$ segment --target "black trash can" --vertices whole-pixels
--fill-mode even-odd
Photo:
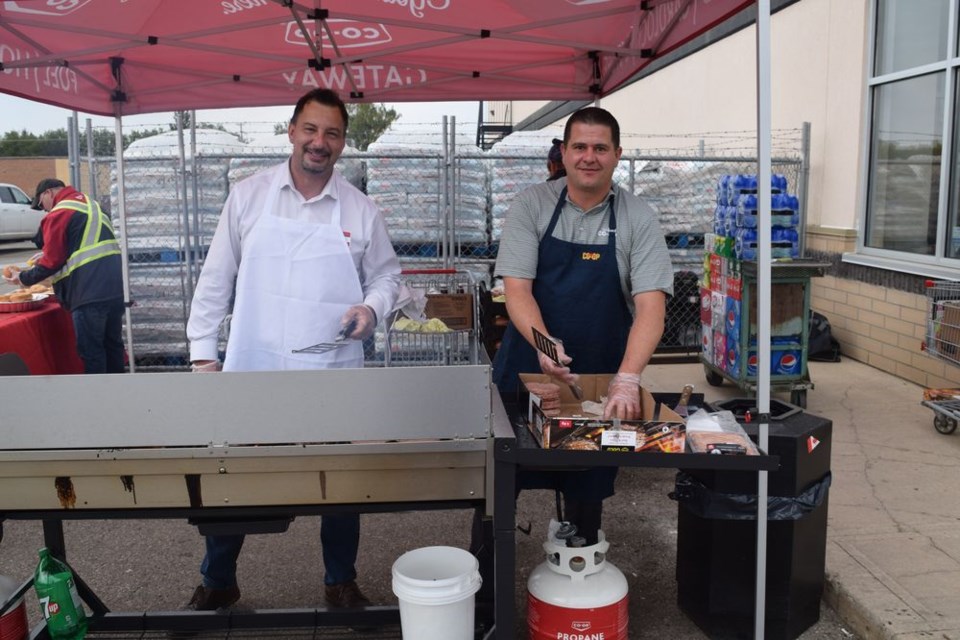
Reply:
[[[792,640],[819,620],[824,574],[832,428],[832,421],[799,411],[769,425],[769,453],[780,457],[780,469],[768,474],[768,509],[765,637],[771,640]],[[692,470],[679,472],[675,497],[678,502],[677,580],[679,607],[712,638],[753,638],[756,556],[756,527],[757,473]],[[756,423],[742,425],[755,441],[759,437]]]

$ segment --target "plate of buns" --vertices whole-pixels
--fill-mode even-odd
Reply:
[[[20,312],[32,310],[41,306],[52,295],[52,291],[32,291],[29,289],[21,289],[10,293],[4,294],[0,294],[0,313]]]

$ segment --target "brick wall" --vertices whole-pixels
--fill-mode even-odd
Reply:
[[[924,387],[960,387],[960,367],[924,353],[922,347],[926,332],[927,300],[923,284],[924,278],[861,266],[842,264],[840,257],[844,251],[853,251],[856,241],[855,231],[831,232],[813,229],[807,235],[807,254],[834,264],[825,277],[813,278],[811,289],[811,307],[829,318],[834,337],[840,342],[842,354]]]
[[[37,183],[42,179],[50,177],[57,178],[70,185],[70,169],[68,159],[59,157],[2,157],[0,161],[0,182],[13,184],[21,188],[28,196],[32,197]],[[87,163],[81,163],[81,184],[78,188],[89,192],[89,169]],[[102,197],[108,193],[109,183],[107,183],[107,191],[102,191],[98,194]],[[105,165],[101,168],[108,173],[110,167]]]
[[[33,196],[35,187],[41,179],[49,177],[57,177],[67,182],[69,172],[66,159],[50,157],[5,157],[0,160],[0,182],[13,184],[19,187],[29,196]],[[58,164],[61,160],[66,170],[64,175],[58,174]]]

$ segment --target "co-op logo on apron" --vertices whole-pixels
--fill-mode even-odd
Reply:
[[[3,3],[4,9],[12,13],[19,13],[48,16],[63,16],[71,13],[92,2],[92,0],[46,0],[46,2],[24,2],[13,0],[8,0]]]

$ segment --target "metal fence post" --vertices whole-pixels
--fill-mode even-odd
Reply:
[[[98,201],[98,187],[96,179],[94,163],[94,141],[92,129],[92,119],[86,118],[86,125],[87,155],[88,177],[89,182],[88,189],[88,193],[93,201]]]
[[[805,255],[806,237],[808,203],[807,203],[809,188],[810,156],[811,122],[804,122],[802,126],[801,143],[801,165],[799,173],[799,183],[797,186],[799,201],[799,222],[798,226],[800,230],[799,238],[800,250],[800,256]]]

